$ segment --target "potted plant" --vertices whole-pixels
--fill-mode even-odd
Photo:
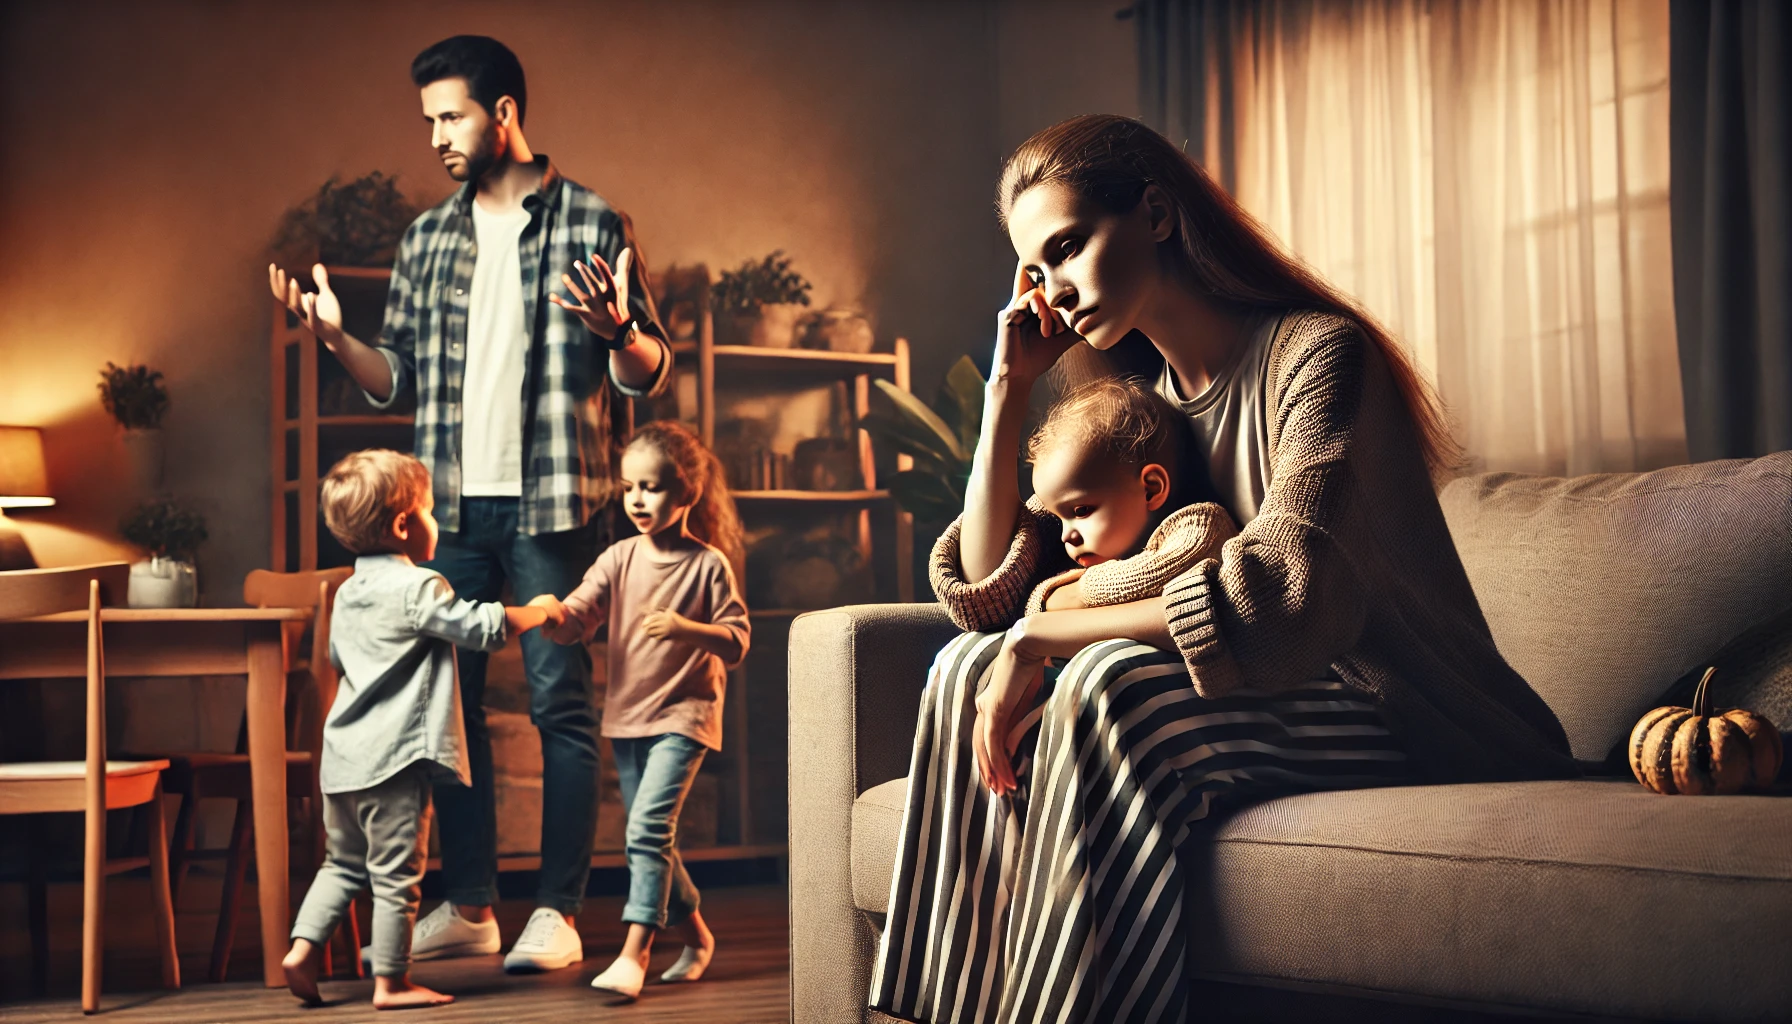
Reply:
[[[342,184],[334,175],[311,198],[289,210],[282,219],[273,247],[277,259],[291,268],[308,267],[317,261],[332,266],[389,267],[393,262],[399,241],[420,210],[398,189],[397,178],[377,171]]]
[[[146,551],[150,557],[131,566],[126,602],[133,607],[191,607],[197,604],[196,570],[193,563],[197,548],[208,536],[205,519],[198,513],[164,497],[144,502],[135,507],[120,524],[121,533],[128,542]]]
[[[790,269],[791,261],[778,249],[760,260],[746,260],[735,270],[722,272],[710,292],[711,308],[716,318],[717,342],[723,344],[745,344],[776,348],[789,348],[794,345],[800,310],[809,305],[810,282]]]
[[[102,379],[98,387],[103,406],[120,426],[131,469],[132,482],[138,495],[152,493],[161,486],[164,465],[164,448],[161,424],[169,404],[169,396],[161,373],[141,364],[121,367],[109,361],[99,375]]]
[[[895,501],[924,525],[942,527],[962,512],[974,452],[981,426],[985,380],[969,357],[963,356],[949,370],[931,408],[913,395],[882,379],[873,382],[893,403],[893,415],[869,414],[861,422],[868,432],[914,460],[912,468],[895,473],[888,486]]]

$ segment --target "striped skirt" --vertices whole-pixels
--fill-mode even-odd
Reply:
[[[1186,1021],[1184,878],[1175,853],[1194,825],[1217,809],[1294,791],[1388,785],[1407,781],[1406,756],[1375,708],[1340,682],[1324,680],[1273,696],[1243,693],[1211,701],[1194,692],[1180,656],[1123,639],[1092,645],[1046,679],[1037,703],[1019,723],[1015,794],[993,799],[979,782],[970,740],[976,714],[974,699],[1003,641],[1001,634],[965,634],[947,646],[934,663],[923,699],[890,900],[870,993],[870,1007],[898,1018],[935,1024]]]

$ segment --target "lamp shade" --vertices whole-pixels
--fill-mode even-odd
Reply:
[[[0,425],[0,508],[46,506],[55,504],[48,490],[41,431],[35,427]]]

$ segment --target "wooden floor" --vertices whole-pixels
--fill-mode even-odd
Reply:
[[[326,1007],[303,1009],[284,989],[269,990],[258,983],[259,955],[253,895],[246,899],[228,983],[205,983],[217,884],[195,875],[183,893],[177,925],[185,989],[170,993],[157,989],[159,974],[148,927],[150,900],[145,880],[119,877],[110,884],[105,988],[100,1015],[84,1019],[79,1011],[80,885],[52,885],[50,896],[51,946],[50,997],[28,999],[29,952],[23,885],[0,885],[0,1021],[5,1024],[89,1020],[135,1024],[153,1022],[203,1022],[207,1024],[284,1021],[324,1024],[375,1019],[370,1000],[372,981],[324,981]],[[690,985],[650,985],[635,1004],[611,1006],[588,983],[614,957],[622,942],[621,896],[589,898],[578,922],[586,957],[582,965],[542,975],[504,975],[499,956],[418,964],[414,979],[458,997],[450,1006],[405,1012],[398,1019],[423,1023],[611,1021],[650,1024],[778,1022],[788,1020],[788,917],[783,885],[707,888],[702,896],[705,916],[718,936],[717,957],[704,981]],[[530,901],[508,901],[498,909],[506,945],[517,936],[533,907]],[[650,979],[672,963],[680,949],[674,940],[655,952]]]

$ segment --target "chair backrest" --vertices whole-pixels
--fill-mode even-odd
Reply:
[[[246,575],[243,590],[245,603],[259,607],[307,608],[313,611],[310,631],[309,671],[315,685],[306,693],[288,692],[289,745],[317,753],[321,746],[322,718],[334,700],[338,682],[329,657],[330,618],[335,592],[353,573],[351,566],[306,572],[284,573],[256,569]],[[289,665],[292,651],[302,642],[306,629],[305,623],[289,623],[284,638]]]
[[[129,575],[129,565],[123,562],[105,562],[64,568],[35,569],[0,572],[0,620],[19,619],[64,612],[86,610],[89,605],[90,581],[98,581],[102,605],[123,606]]]
[[[106,713],[104,656],[100,609],[105,598],[121,603],[128,581],[129,565],[114,561],[67,568],[0,572],[0,619],[17,619],[79,610],[87,612],[87,660],[85,770],[88,807],[105,807]]]

